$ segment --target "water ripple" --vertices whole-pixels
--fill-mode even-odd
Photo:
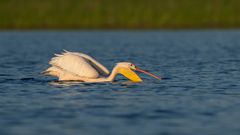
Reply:
[[[51,134],[55,135],[72,134],[129,134],[147,135],[152,134],[164,134],[168,135],[177,134],[191,135],[196,134],[228,134],[239,135],[240,91],[240,73],[239,66],[240,59],[239,46],[240,42],[239,31],[180,31],[176,32],[164,31],[142,31],[129,32],[121,31],[117,32],[113,31],[102,32],[94,31],[90,32],[86,31],[62,32],[58,31],[26,32],[16,32],[0,32],[0,111],[0,134],[13,134],[26,135]],[[48,62],[54,53],[60,53],[63,49],[82,52],[89,54],[96,58],[111,70],[116,62],[129,61],[134,63],[138,66],[162,77],[160,81],[154,79],[144,74],[139,74],[145,82],[139,83],[133,83],[119,75],[114,83],[98,83],[70,82],[57,81],[57,78],[43,76],[39,74],[49,66]]]

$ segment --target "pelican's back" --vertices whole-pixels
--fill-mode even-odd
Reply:
[[[66,51],[66,49],[64,54],[68,54],[77,55],[83,58],[89,62],[90,65],[91,63],[91,67],[92,66],[100,73],[98,74],[105,76],[110,74],[108,73],[110,73],[108,69],[96,60],[90,56],[82,53],[72,52]]]
[[[109,74],[109,71],[102,65],[96,61],[96,60],[89,56],[88,55],[74,52],[67,52],[60,54],[56,54],[56,57],[53,57],[49,63],[50,65],[51,63],[52,67],[56,67],[61,70],[64,71],[65,75],[67,73],[78,76],[88,78],[98,78],[100,74],[101,75],[104,75]],[[51,71],[51,67],[47,70],[49,71],[50,68]]]

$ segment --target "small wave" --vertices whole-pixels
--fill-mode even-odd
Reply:
[[[0,79],[0,83],[6,83],[16,81],[16,79],[2,79],[1,81]]]
[[[48,83],[50,81],[48,80],[37,78],[28,77],[24,78],[21,78],[16,81],[20,81],[20,83],[30,83],[39,84],[40,82],[40,84],[44,83]]]
[[[1,77],[12,76],[11,74],[0,74]]]
[[[24,81],[35,80],[34,78],[21,78],[20,80]]]
[[[173,78],[165,77],[160,78],[163,80],[169,80]]]
[[[130,113],[126,114],[119,114],[113,115],[113,117],[120,118],[131,119],[135,119],[144,117],[144,114],[142,113]]]

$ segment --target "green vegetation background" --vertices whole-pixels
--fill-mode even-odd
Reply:
[[[57,29],[101,29],[120,28],[118,29],[127,28],[147,28],[151,29],[158,28],[235,28],[240,27],[240,0],[0,0],[0,29],[40,29],[44,28]]]

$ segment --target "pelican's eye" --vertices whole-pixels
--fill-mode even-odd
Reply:
[[[134,70],[136,69],[136,66],[134,64],[130,64],[130,68]]]

